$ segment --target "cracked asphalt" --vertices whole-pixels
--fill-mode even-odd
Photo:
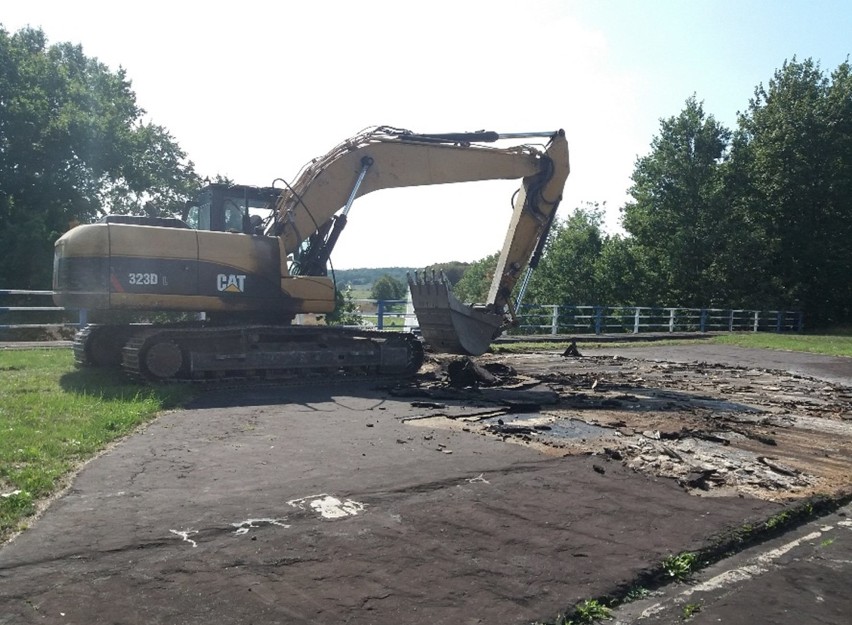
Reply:
[[[421,420],[426,410],[414,400],[362,384],[329,389],[246,390],[214,392],[187,409],[168,413],[84,466],[70,488],[29,529],[0,550],[0,623],[170,623],[401,623],[523,623],[552,620],[577,602],[628,588],[638,575],[671,554],[697,549],[742,524],[763,520],[785,509],[785,503],[738,494],[699,498],[675,480],[659,477],[603,455],[566,454],[558,447],[527,445],[461,428],[432,427]],[[832,598],[832,610],[852,608],[845,593]],[[461,403],[454,407],[459,415],[480,409]],[[849,580],[849,563],[832,574]],[[725,612],[725,622],[756,622],[735,619]],[[709,603],[701,618],[712,618]]]

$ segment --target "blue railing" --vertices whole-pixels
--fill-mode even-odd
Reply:
[[[518,313],[518,326],[509,333],[518,335],[605,334],[656,332],[683,332],[738,331],[801,332],[804,328],[804,315],[801,311],[737,309],[658,307],[627,307],[552,305],[525,305]]]
[[[611,307],[607,306],[539,305],[523,305],[517,314],[518,325],[507,333],[513,335],[616,334],[620,333],[740,331],[763,332],[801,332],[804,328],[804,317],[801,311],[737,309],[660,307]],[[73,317],[68,316],[69,309],[51,305],[33,305],[28,302],[33,299],[49,301],[53,291],[11,290],[0,290],[0,298],[26,298],[26,305],[0,305],[0,329],[61,326],[82,327],[87,323],[87,310],[70,310]],[[417,329],[417,320],[410,303],[405,300],[354,300],[362,308],[361,313],[363,320],[379,329],[392,328]],[[14,316],[27,318],[25,322],[5,323],[4,313],[23,313]]]

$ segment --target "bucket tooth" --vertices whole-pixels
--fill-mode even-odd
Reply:
[[[437,352],[478,356],[488,351],[492,340],[501,334],[504,320],[501,316],[460,302],[453,294],[450,286],[443,273],[436,275],[434,270],[430,279],[415,272],[414,277],[408,276],[412,302],[424,340]]]

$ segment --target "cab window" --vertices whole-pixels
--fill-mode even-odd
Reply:
[[[224,208],[225,218],[225,230],[230,231],[243,232],[243,212],[240,206],[235,203],[234,200],[227,200]]]
[[[185,219],[190,228],[201,230],[210,230],[211,226],[211,206],[209,200],[209,196],[207,196],[207,201],[201,201],[189,207]]]

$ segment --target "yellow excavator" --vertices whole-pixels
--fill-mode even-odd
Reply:
[[[356,198],[379,189],[497,179],[522,179],[521,188],[515,193],[513,214],[486,304],[464,305],[456,299],[444,277],[415,275],[408,280],[423,340],[437,351],[477,355],[486,352],[492,340],[514,322],[513,288],[528,276],[541,254],[569,172],[568,147],[564,132],[498,134],[494,132],[424,134],[383,126],[359,133],[305,166],[292,183],[269,187],[208,184],[178,218],[109,215],[99,222],[75,227],[56,241],[53,286],[56,305],[97,311],[178,311],[203,314],[199,321],[168,324],[91,324],[79,332],[74,341],[75,360],[82,366],[120,366],[133,376],[152,381],[261,378],[268,379],[364,375],[392,376],[416,373],[423,361],[423,344],[414,334],[292,323],[301,313],[331,313],[335,307],[335,286],[327,271],[329,258]],[[547,146],[525,144],[497,148],[496,141],[544,138]]]

